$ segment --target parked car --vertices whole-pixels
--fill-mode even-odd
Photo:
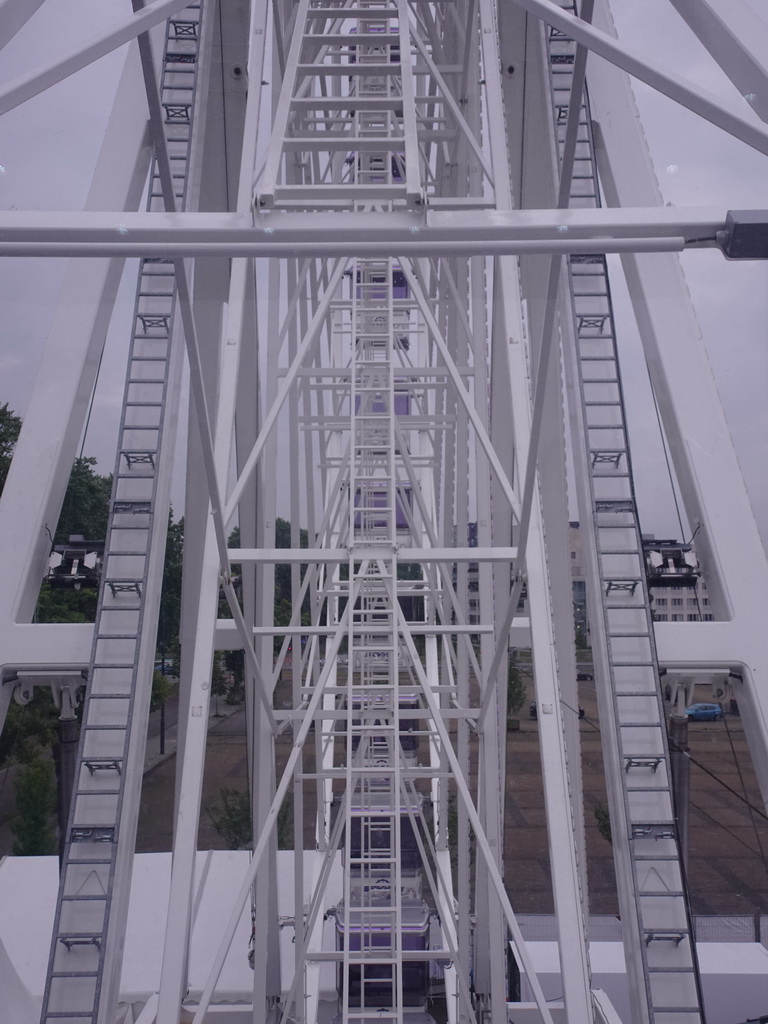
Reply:
[[[717,721],[723,719],[723,712],[720,704],[708,703],[695,703],[685,708],[685,713],[689,721]]]
[[[584,671],[578,671],[576,677],[578,681],[591,681],[594,677],[592,673]]]

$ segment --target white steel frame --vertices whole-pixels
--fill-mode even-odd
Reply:
[[[506,1021],[506,939],[528,977],[542,1022],[552,1020],[501,879],[507,648],[527,637],[535,664],[542,760],[566,1020],[604,1020],[591,995],[577,733],[563,709],[574,702],[571,622],[558,595],[571,589],[561,536],[569,515],[561,479],[567,433],[551,400],[570,364],[557,345],[564,254],[620,253],[682,495],[717,621],[655,627],[660,663],[690,678],[727,668],[743,679],[740,701],[764,798],[768,804],[768,655],[759,609],[768,584],[766,561],[675,252],[723,244],[727,210],[662,207],[626,74],[634,75],[765,155],[768,131],[747,108],[709,98],[674,71],[656,67],[614,36],[607,0],[581,4],[580,19],[550,0],[462,0],[445,5],[379,1],[348,5],[312,39],[319,3],[221,4],[225,29],[211,46],[233,74],[218,108],[238,157],[230,210],[222,198],[227,174],[215,116],[207,119],[194,192],[200,201],[188,212],[136,213],[149,161],[147,112],[158,139],[156,90],[131,48],[85,211],[0,212],[0,257],[71,257],[66,292],[77,300],[58,314],[0,505],[3,575],[0,579],[0,721],[23,672],[55,678],[88,668],[91,627],[32,625],[38,583],[49,550],[43,525],[56,521],[125,257],[143,255],[174,260],[193,397],[182,634],[183,735],[180,745],[173,864],[161,985],[141,1021],[171,1024],[185,1005],[197,1024],[216,1017],[215,987],[244,906],[255,911],[253,1020],[304,1020],[304,1007],[316,1006],[312,964],[355,960],[348,940],[341,951],[312,947],[315,920],[330,908],[328,880],[344,846],[350,859],[351,792],[331,824],[333,785],[364,786],[366,754],[356,763],[352,733],[363,751],[380,726],[354,716],[355,657],[343,669],[342,644],[351,636],[363,663],[381,629],[355,635],[353,608],[387,589],[389,672],[389,790],[401,793],[443,921],[440,951],[422,955],[455,963],[451,1019]],[[186,1003],[188,946],[213,652],[244,648],[255,847],[251,864],[203,991]],[[501,72],[500,43],[520,33],[525,11],[580,43],[578,84],[586,55],[607,209],[567,209],[568,159],[558,168],[552,138],[524,136],[517,112],[543,104],[543,68],[532,60],[525,101]],[[333,334],[355,303],[368,260],[401,272],[406,299],[389,296],[387,434],[365,462],[354,378],[355,331],[346,322],[346,351]],[[768,31],[738,0],[671,0],[763,121],[768,113],[768,75],[757,45]],[[104,34],[0,90],[0,112],[12,109],[113,49],[184,8],[186,0],[154,0]],[[300,838],[311,780],[317,801],[316,850],[296,850],[294,905],[310,907],[304,928],[296,917],[294,963],[281,965],[275,892],[277,815],[289,789],[294,791],[294,832]],[[400,764],[397,734],[407,716],[396,697],[404,665],[418,698],[429,767]],[[291,564],[293,604],[290,626],[272,623],[274,565]],[[278,480],[288,495],[294,551],[275,548]],[[359,496],[368,487],[387,495],[371,534],[362,538]],[[275,710],[272,698],[292,640],[292,709]],[[0,44],[6,43],[31,12],[8,2],[0,15]],[[449,790],[457,795],[457,869],[452,880],[447,850]],[[290,726],[294,739],[286,769],[275,778],[273,739]],[[517,167],[540,182],[537,208],[521,208]],[[434,801],[433,831],[418,828],[417,780]],[[274,88],[272,133],[262,121],[263,85],[270,59]],[[469,622],[468,563],[477,563],[480,622]],[[351,102],[351,79],[396,89]],[[304,867],[310,854],[323,862],[317,890],[305,890]],[[421,597],[424,618],[407,618],[396,595]],[[334,766],[334,737],[346,726],[345,767]],[[421,579],[396,582],[397,564],[420,565]],[[397,941],[389,955],[398,979],[409,956]],[[218,257],[211,277],[191,266],[194,257]],[[231,564],[243,565],[243,604],[235,593]],[[226,535],[238,522],[245,547],[228,550]],[[383,46],[365,28],[376,16],[385,25]],[[216,619],[221,587],[234,618]],[[526,582],[530,623],[516,611]],[[386,1016],[408,1020],[399,996]],[[308,528],[310,548],[299,550],[299,526]],[[477,521],[477,547],[466,546],[471,521]],[[365,1018],[346,1001],[342,1020]],[[407,395],[408,415],[396,412],[397,394]],[[300,620],[305,594],[312,609],[309,625]],[[109,966],[119,974],[119,936]],[[478,849],[471,877],[470,829]],[[279,970],[292,978],[285,999]],[[312,741],[317,767],[306,771]]]

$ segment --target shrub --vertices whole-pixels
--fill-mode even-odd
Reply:
[[[11,827],[16,839],[13,845],[13,853],[17,856],[38,856],[55,854],[57,850],[55,830],[49,821],[55,809],[56,793],[54,766],[52,761],[38,758],[19,768],[16,784],[16,815],[12,820]]]

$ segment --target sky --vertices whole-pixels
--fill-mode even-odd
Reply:
[[[126,52],[124,47],[0,118],[0,209],[82,209]],[[29,401],[42,352],[59,297],[65,266],[64,260],[46,259],[15,260],[0,259],[0,399],[22,415]],[[48,0],[4,50],[0,62],[0,85],[38,66],[42,66],[77,43],[77,23],[81,39],[87,39],[127,10],[122,0]],[[123,371],[113,353],[117,346],[127,352],[129,318],[115,319],[103,361],[102,389],[92,420],[94,424],[84,452],[98,457],[101,472],[111,472],[117,433],[114,412],[121,400]],[[132,289],[126,280],[123,294],[129,304]]]
[[[717,250],[697,250],[681,254],[682,265],[764,543],[768,547],[768,400],[768,266],[760,262],[727,262]],[[768,208],[768,168],[765,158],[636,80],[633,88],[665,203],[680,206],[723,206],[734,209]],[[619,35],[657,62],[695,82],[712,93],[736,102],[739,93],[666,0],[611,0]],[[639,484],[641,520],[653,533],[680,536],[669,500],[656,501],[659,460],[652,404],[646,391],[637,386],[629,390],[628,401],[633,437],[633,460]],[[637,333],[626,314],[619,327],[620,342],[630,349]],[[755,12],[768,20],[768,11],[761,0],[749,0]],[[629,365],[638,368],[633,380],[638,384],[643,372],[636,356]],[[621,282],[612,277],[613,289],[622,293]]]
[[[768,423],[767,267],[762,263],[729,263],[716,251],[702,250],[682,255],[684,270],[764,542],[768,542]],[[0,209],[81,209],[126,49],[105,58],[0,119]],[[638,82],[635,93],[665,202],[669,204],[739,208],[768,208],[766,159]],[[5,260],[0,263],[0,398],[23,416],[62,282],[63,260]],[[663,458],[637,336],[619,275],[611,276],[616,299],[633,451],[643,530],[674,537],[686,533],[677,523],[670,486],[664,483]],[[736,91],[666,0],[611,0],[619,35],[651,58],[720,95],[734,97]],[[81,38],[86,38],[126,12],[124,0],[49,0],[2,53],[0,85],[53,58]],[[127,274],[104,357],[84,452],[97,457],[100,471],[111,472],[122,388],[122,361],[127,347],[132,287]],[[759,14],[762,0],[748,0]]]

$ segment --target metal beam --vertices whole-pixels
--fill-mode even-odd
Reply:
[[[158,254],[191,255],[208,252],[219,254],[286,257],[309,255],[322,258],[342,252],[347,255],[369,248],[396,254],[421,247],[441,253],[440,246],[455,245],[468,254],[482,255],[492,243],[545,242],[538,251],[589,251],[579,246],[593,240],[609,250],[652,242],[660,249],[684,245],[717,246],[717,233],[725,230],[728,210],[722,207],[662,207],[608,209],[468,210],[387,213],[319,212],[310,218],[299,213],[260,214],[255,220],[247,213],[157,213],[66,211],[0,211],[0,255],[45,255],[33,247],[47,246],[50,254],[70,255],[68,247],[94,255],[158,249]],[[328,241],[343,231],[344,242]]]
[[[484,829],[445,726],[434,694],[425,673],[402,610],[398,607],[398,628],[410,655],[423,696],[431,714],[435,729],[440,738],[441,747],[449,762],[460,799],[466,811],[478,845],[485,860],[490,879],[502,909],[506,924],[515,942],[537,1005],[545,1024],[552,1024],[552,1018],[528,953],[527,948],[505,889]]]
[[[329,281],[323,298],[318,305],[308,329],[297,350],[290,367],[283,380],[282,386],[265,419],[257,439],[245,462],[236,482],[228,496],[224,514],[225,525],[230,522],[246,485],[251,478],[266,443],[276,423],[280,412],[290,392],[297,373],[309,355],[322,329],[327,310],[347,265],[347,259],[341,259],[337,264]]]
[[[44,0],[3,0],[0,4],[0,50],[6,45],[26,23],[41,5]]]
[[[510,256],[540,254],[614,254],[650,252],[681,252],[687,247],[684,236],[670,237],[649,236],[619,239],[599,237],[583,240],[558,238],[535,240],[430,241],[380,242],[268,243],[253,242],[213,243],[144,243],[111,241],[103,243],[0,243],[0,257],[100,258],[105,256],[134,257],[150,256],[175,259],[204,256],[220,257],[289,258],[297,255],[316,258],[371,257],[466,257],[482,255],[495,256]],[[695,248],[719,247],[714,237]]]
[[[409,286],[424,319],[431,337],[437,347],[453,381],[457,396],[464,405],[468,416],[477,436],[477,439],[497,478],[505,497],[518,521],[520,517],[519,501],[491,443],[486,430],[459,375],[439,326],[433,314],[428,300],[414,271],[404,261],[402,268]]]
[[[346,634],[350,613],[357,598],[360,587],[358,582],[353,582],[346,607],[337,625],[333,640],[331,656],[327,661],[306,711],[306,716],[296,734],[292,750],[288,758],[257,843],[254,847],[249,869],[236,898],[223,936],[216,952],[194,1019],[193,1024],[201,1024],[207,1013],[213,994],[230,947],[244,906],[247,900],[269,841],[271,833],[276,825],[278,814],[286,795],[312,723],[317,712],[329,677],[333,660]]]
[[[768,24],[742,0],[668,0],[717,62],[761,120],[768,121],[768,72],[766,65],[768,50]]]
[[[715,125],[759,152],[768,155],[768,130],[743,117],[737,109],[708,93],[697,83],[691,82],[679,75],[669,73],[632,48],[568,13],[550,0],[512,0],[519,6],[553,26],[613,64]]]
[[[83,46],[74,49],[53,63],[18,77],[0,90],[0,114],[5,113],[67,78],[73,74],[157,25],[188,5],[190,0],[157,0],[140,12],[121,19],[116,26],[107,32],[94,37]]]
[[[301,548],[297,549],[279,548],[229,548],[229,564],[248,562],[272,562],[277,564],[306,563],[342,563],[348,561],[350,554],[349,548]],[[501,546],[490,548],[459,547],[455,548],[437,547],[412,547],[404,546],[398,548],[398,557],[400,561],[421,563],[444,562],[450,563],[463,561],[480,562],[510,561],[517,557],[518,548]]]

